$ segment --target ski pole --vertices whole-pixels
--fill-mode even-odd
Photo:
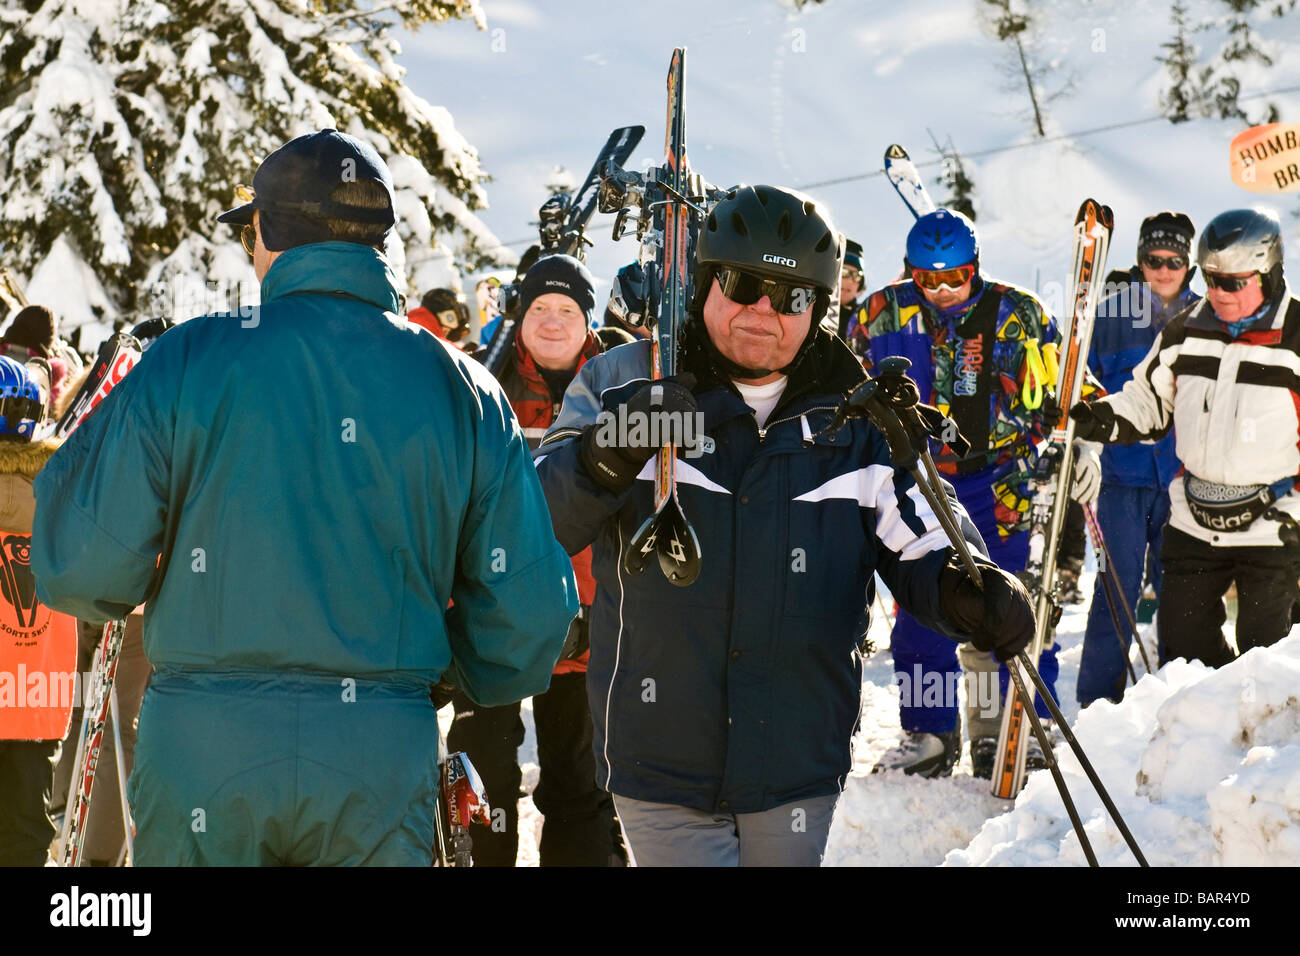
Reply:
[[[953,545],[962,557],[972,584],[979,588],[983,581],[945,494],[943,503],[939,503],[939,496],[924,480],[917,467],[918,452],[896,409],[887,403],[879,393],[878,380],[873,379],[854,390],[849,404],[860,407],[884,433],[892,457],[902,456],[902,463],[910,472],[927,502],[940,518],[940,522]],[[1062,733],[1114,821],[1126,842],[1141,866],[1147,866],[1147,862],[1101,780],[1092,766],[1044,681],[1028,655],[1021,650],[1014,658],[1033,682],[1054,720],[1060,725]],[[1049,761],[1050,743],[1037,718],[1034,702],[1021,680],[1017,680],[1017,689],[1044,752],[1044,759]],[[1053,776],[1068,814],[1074,805],[1059,769]],[[1076,813],[1069,813],[1080,843],[1088,843]],[[915,384],[900,372],[908,366],[900,363],[892,372],[909,383],[915,393]],[[896,392],[896,402],[906,402],[906,392]],[[1009,665],[1008,669],[1014,677],[1016,668]]]
[[[1120,651],[1126,667],[1128,676],[1133,684],[1137,683],[1136,673],[1129,655],[1116,606],[1116,600],[1112,595],[1112,585],[1116,584],[1106,569],[1098,572],[1103,590],[1103,594]],[[1123,600],[1122,591],[1119,600]]]
[[[1119,598],[1118,602],[1126,615],[1129,628],[1138,646],[1147,674],[1154,673],[1133,613],[1124,597],[1117,574],[1113,572],[1114,564],[1094,509],[1091,505],[1085,505],[1083,509],[1089,530],[1105,561],[1107,572],[1113,575],[1112,579]],[[1129,655],[1125,649],[1125,660]]]
[[[1019,672],[1018,662],[1009,662],[1008,670],[1022,701],[1026,702],[1025,707],[1032,728],[1037,738],[1057,788],[1090,867],[1097,868],[1099,864],[1062,774],[1051,743],[1032,703],[1032,699]]]
[[[1050,741],[1038,718],[1033,701],[1017,671],[1018,667],[1009,665],[1008,670],[1015,684],[1031,726],[1043,750],[1055,783],[1090,865],[1098,865],[1067,786],[1056,762]],[[1146,863],[1086,756],[1078,745],[1037,670],[1023,650],[1017,654],[1016,663],[1028,673],[1054,718],[1062,727],[1063,732],[1080,762],[1084,766],[1098,793],[1143,867]],[[944,494],[942,505],[938,504],[939,495],[932,490],[928,494],[922,485],[923,494],[933,509],[937,507],[944,512],[948,520],[940,520],[954,546],[966,544],[957,527],[955,516]],[[982,590],[982,577],[970,556],[969,550],[965,549],[964,562],[972,583]],[[913,469],[918,485],[923,484]]]
[[[1148,867],[1147,862],[1119,812],[1055,702],[1042,679],[1024,651],[1019,651],[1016,659],[1025,669],[1074,754],[1080,763],[1102,802],[1141,867]]]
[[[911,435],[904,426],[897,408],[900,403],[907,410],[906,394],[895,391],[894,403],[887,402],[879,393],[879,379],[871,379],[853,391],[845,409],[837,416],[866,415],[884,434],[895,462],[910,472],[954,547],[963,557],[963,565],[972,582],[982,589],[982,576],[971,555],[945,493],[941,504],[939,495],[915,465],[919,455]],[[1098,865],[1060,770],[1045,731],[1037,717],[1032,698],[1016,670],[1020,667],[1028,673],[1053,716],[1061,726],[1064,734],[1142,866],[1147,865],[1145,860],[1068,726],[1036,668],[1024,651],[1020,651],[1008,668],[1046,759],[1053,770],[1053,778],[1090,865]],[[915,389],[915,384],[900,373],[909,363],[891,369]]]

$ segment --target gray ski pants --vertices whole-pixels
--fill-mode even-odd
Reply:
[[[713,813],[676,805],[642,801],[615,794],[614,799],[633,866],[692,866],[703,867],[760,866],[820,866],[839,793],[802,800],[757,813]]]

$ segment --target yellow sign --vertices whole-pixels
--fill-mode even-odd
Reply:
[[[1300,191],[1300,124],[1275,123],[1252,127],[1235,136],[1230,147],[1230,166],[1232,179],[1235,184],[1252,192],[1274,194]]]

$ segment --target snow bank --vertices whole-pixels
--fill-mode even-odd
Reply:
[[[1300,636],[1292,636],[1270,648],[1255,648],[1216,672],[1196,662],[1175,661],[1130,689],[1121,705],[1098,702],[1080,715],[1073,728],[1151,866],[1260,865],[1300,865],[1300,744]],[[1012,812],[989,820],[966,848],[948,853],[945,865],[1084,865],[1085,859],[1048,772],[1033,773]],[[1067,746],[1055,751],[1101,865],[1136,864]]]

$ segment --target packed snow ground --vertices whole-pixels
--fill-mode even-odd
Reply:
[[[1219,671],[1179,660],[1148,677],[1134,652],[1139,682],[1118,706],[1101,701],[1081,715],[1074,694],[1089,604],[1066,607],[1058,631],[1060,671],[1057,688],[1062,710],[1151,866],[1300,866],[1300,628],[1273,648],[1256,650]],[[933,780],[870,772],[878,758],[901,738],[887,623],[877,614],[870,633],[879,649],[865,662],[860,730],[854,740],[855,765],[836,810],[824,861],[825,866],[1087,865],[1049,772],[1033,773],[1014,806],[989,795],[987,781],[973,779],[966,750],[951,777]],[[1130,866],[1136,863],[1064,742],[1057,749],[1063,772],[1101,866]],[[518,866],[537,866],[542,818],[530,796],[520,799]],[[532,793],[539,773],[530,699],[522,705],[526,737],[519,751],[524,790]],[[1091,596],[1093,575],[1088,571],[1081,582],[1083,593]],[[450,706],[440,713],[445,732],[453,715]],[[1149,650],[1154,656],[1154,634],[1143,626]]]

